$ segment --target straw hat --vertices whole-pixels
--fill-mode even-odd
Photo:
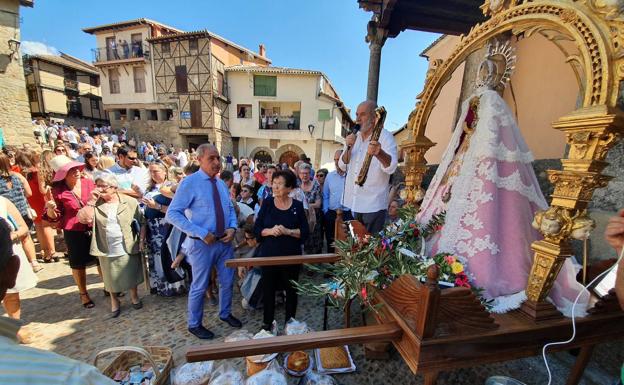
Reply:
[[[51,167],[55,173],[52,182],[57,182],[65,179],[68,172],[72,169],[78,167],[82,170],[86,166],[82,163],[75,161],[64,155],[57,155],[51,159],[49,163]]]

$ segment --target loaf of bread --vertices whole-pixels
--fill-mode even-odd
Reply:
[[[321,362],[321,366],[325,369],[330,369],[347,368],[351,366],[348,352],[344,346],[339,347],[323,348],[319,349],[319,354]]]
[[[295,351],[290,354],[287,360],[287,365],[288,369],[296,372],[300,372],[304,371],[309,367],[310,361],[309,355],[303,351]]]

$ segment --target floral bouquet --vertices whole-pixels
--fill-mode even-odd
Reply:
[[[348,236],[345,241],[336,241],[336,252],[342,258],[334,264],[308,266],[312,270],[332,277],[329,282],[318,284],[309,279],[298,282],[292,282],[300,294],[310,296],[327,297],[333,306],[346,308],[356,296],[365,305],[374,309],[371,298],[376,290],[384,290],[398,277],[406,274],[413,275],[421,281],[425,280],[428,267],[436,263],[440,268],[440,285],[448,287],[460,286],[470,288],[478,295],[482,291],[471,284],[471,275],[465,270],[466,263],[462,258],[446,253],[437,254],[431,257],[426,255],[425,243],[436,233],[440,231],[444,223],[444,213],[434,216],[429,223],[422,225],[414,220],[416,211],[413,206],[400,210],[400,218],[395,222],[390,224],[378,234],[361,238]]]

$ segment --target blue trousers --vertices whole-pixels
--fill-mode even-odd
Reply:
[[[192,269],[192,282],[188,298],[188,328],[202,326],[203,311],[204,307],[205,292],[209,284],[212,267],[216,265],[219,287],[219,304],[220,308],[219,317],[223,319],[227,317],[231,314],[231,303],[235,269],[225,267],[225,262],[233,257],[233,247],[231,243],[223,243],[219,241],[209,245],[201,240],[187,238],[185,241],[185,246],[188,253],[188,261]]]

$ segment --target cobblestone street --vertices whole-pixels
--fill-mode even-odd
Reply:
[[[88,270],[89,291],[96,305],[94,309],[83,309],[66,260],[62,258],[60,263],[44,264],[45,269],[38,273],[39,281],[38,287],[23,294],[22,316],[33,339],[33,346],[54,351],[73,358],[92,363],[97,352],[108,347],[127,345],[165,345],[173,348],[175,366],[184,363],[184,355],[187,347],[201,342],[186,331],[186,297],[164,298],[146,294],[143,284],[140,290],[145,306],[140,311],[130,308],[128,295],[122,299],[122,313],[118,319],[110,319],[110,303],[103,293],[103,286],[94,267]],[[342,385],[422,384],[421,376],[413,376],[395,350],[390,361],[368,361],[364,358],[362,346],[350,346],[357,368],[355,373],[335,376]],[[547,384],[547,374],[541,359],[535,357],[510,362],[457,370],[441,374],[439,384],[483,384],[489,376],[498,374],[514,377],[528,384]],[[586,385],[610,385],[624,359],[624,350],[619,342],[602,345],[596,350],[582,383]],[[322,300],[302,298],[299,305],[299,318],[317,330],[322,328]],[[573,357],[567,352],[549,356],[555,379],[554,384],[564,384],[564,379],[573,363]],[[255,333],[261,326],[261,312],[244,311],[240,305],[240,296],[236,289],[233,312],[243,320],[244,328]],[[215,341],[220,341],[234,330],[218,320],[216,308],[206,305],[204,324],[217,334]],[[342,326],[342,318],[339,310],[330,310],[330,327],[336,328]],[[359,311],[353,308],[353,322],[356,326],[360,320]],[[243,358],[234,360],[239,368],[244,369]],[[278,318],[282,315],[283,308],[278,307]],[[292,378],[291,383],[295,384],[296,380]]]

